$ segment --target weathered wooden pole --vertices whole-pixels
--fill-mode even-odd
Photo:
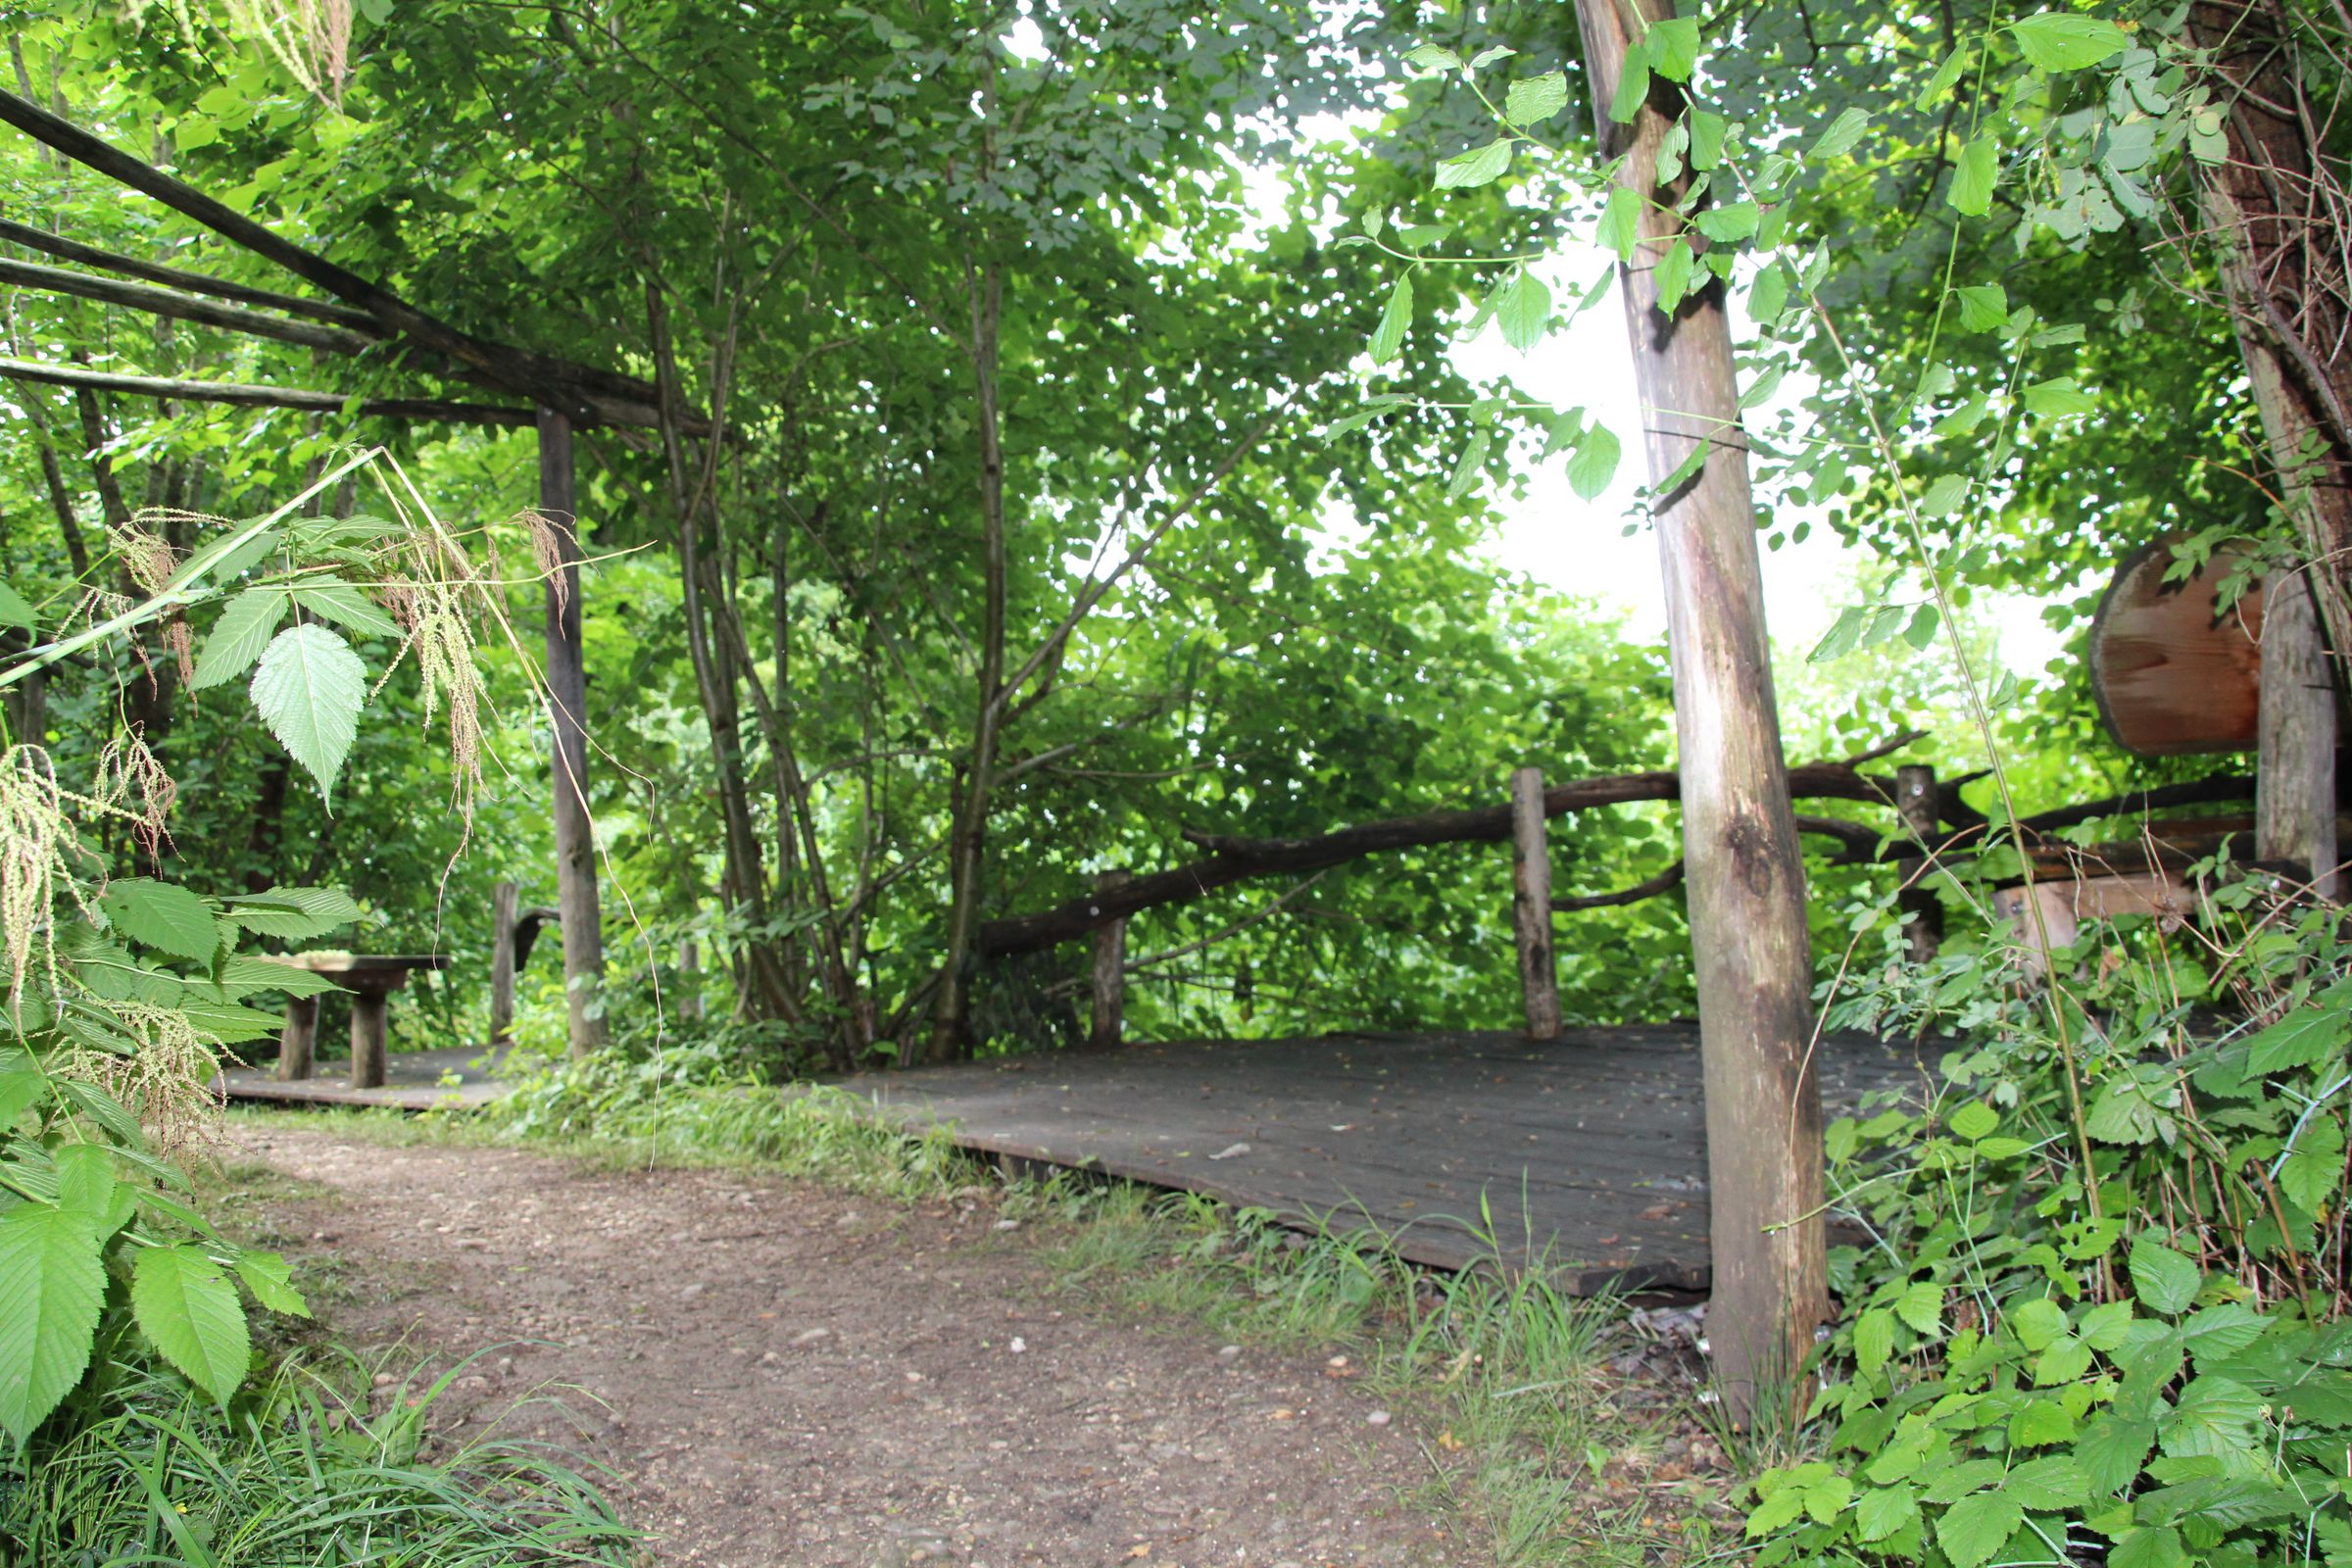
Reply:
[[[702,1020],[706,1014],[705,1000],[702,993],[702,979],[699,943],[690,939],[682,945],[678,969],[681,994],[677,1006],[678,1015],[683,1020]]]
[[[518,906],[518,890],[515,883],[502,880],[493,885],[493,908],[490,1023],[489,1036],[492,1046],[510,1045],[515,999],[515,929]]]
[[[2262,861],[2293,865],[2325,897],[2334,897],[2339,854],[2336,806],[2337,706],[2310,572],[2273,573],[2266,586],[2260,656],[2255,854]]]
[[[1663,0],[1578,0],[1577,9],[1604,154],[1623,156],[1616,177],[1640,199],[1640,246],[1618,273],[1640,389],[1649,473],[1661,485],[1703,443],[1711,448],[1699,472],[1652,500],[1663,571],[1680,759],[1682,817],[1702,1047],[1713,1286],[1707,1329],[1717,1390],[1734,1421],[1744,1422],[1760,1402],[1801,1399],[1800,1367],[1828,1311],[1822,1210],[1824,1147],[1819,1089],[1809,1058],[1811,967],[1799,845],[1783,761],[1734,356],[1722,286],[1711,280],[1665,314],[1652,269],[1677,238],[1702,244],[1672,210],[1681,191],[1657,183],[1658,150],[1684,105],[1673,83],[1658,75],[1630,127],[1608,119],[1635,27],[1671,16]]]
[[[388,987],[354,985],[350,989],[350,1040],[351,1046],[350,1086],[355,1089],[382,1088],[386,1079],[388,1053]]]
[[[1562,1024],[1553,943],[1550,878],[1542,770],[1527,765],[1512,772],[1509,789],[1512,812],[1514,875],[1514,924],[1528,1038],[1541,1041],[1557,1038]]]
[[[581,589],[570,419],[544,407],[539,410],[539,512],[555,532],[561,564],[546,583],[546,670],[553,729],[552,759],[553,815],[570,1048],[575,1057],[602,1048],[606,1037],[600,993],[603,965],[599,889],[592,822],[588,802]]]
[[[1093,1051],[1116,1050],[1123,1038],[1123,998],[1127,920],[1121,917],[1097,927],[1093,935],[1092,1006],[1088,1044]],[[1121,869],[1102,872],[1097,879],[1098,892],[1114,888],[1127,881],[1131,874]]]
[[[1925,857],[1907,856],[1897,860],[1898,873],[1906,884],[1898,897],[1907,955],[1912,963],[1931,962],[1938,954],[1943,931],[1943,909],[1931,884]],[[1935,768],[1925,764],[1904,764],[1896,769],[1896,806],[1909,839],[1923,845],[1934,845],[1940,840],[1940,810]]]
[[[281,1029],[279,1055],[275,1077],[280,1082],[304,1081],[312,1076],[319,1000],[315,996],[295,996],[288,999],[284,1022]]]

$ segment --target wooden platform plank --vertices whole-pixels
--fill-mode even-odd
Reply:
[[[1570,1291],[1648,1287],[1704,1290],[1707,1280],[1705,1151],[1695,1026],[1573,1030],[1541,1045],[1509,1033],[1351,1034],[1274,1042],[1188,1042],[932,1068],[854,1079],[848,1087],[908,1127],[943,1127],[962,1147],[1034,1162],[1087,1169],[1270,1210],[1291,1223],[1377,1226],[1408,1259],[1451,1269],[1491,1262],[1543,1268]],[[1825,1038],[1817,1060],[1832,1116],[1853,1108],[1867,1096],[1916,1094],[1927,1077],[1912,1052],[1866,1036]]]
[[[378,1089],[356,1090],[349,1086],[346,1061],[320,1062],[314,1077],[290,1082],[278,1080],[270,1067],[235,1067],[215,1078],[213,1089],[231,1101],[373,1106],[417,1110],[483,1104],[505,1094],[507,1086],[497,1076],[505,1052],[487,1053],[477,1048],[451,1048],[394,1054],[387,1058],[386,1083]],[[444,1081],[451,1074],[459,1080],[453,1088]]]

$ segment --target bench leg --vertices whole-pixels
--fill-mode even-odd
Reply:
[[[355,1089],[381,1088],[385,1082],[387,1044],[387,997],[380,993],[357,992],[352,996],[351,1028],[351,1087]]]
[[[293,1082],[307,1079],[312,1075],[318,1008],[317,997],[297,997],[289,999],[281,1034],[276,1076],[279,1082]]]

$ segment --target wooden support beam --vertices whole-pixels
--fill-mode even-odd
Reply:
[[[48,266],[0,258],[0,283],[78,298],[242,334],[353,356],[387,340],[380,328],[365,334],[343,327],[285,318],[139,283],[129,283]]]
[[[515,996],[515,930],[518,908],[518,888],[514,882],[502,880],[494,884],[493,893],[491,949],[492,964],[489,1038],[493,1047],[511,1044]]]
[[[1765,1405],[1804,1410],[1803,1368],[1829,1308],[1823,1213],[1824,1131],[1819,1085],[1812,1065],[1811,960],[1802,861],[1780,736],[1737,372],[1724,289],[1710,277],[1671,311],[1662,310],[1656,264],[1672,245],[1700,243],[1676,209],[1684,188],[1659,182],[1660,151],[1685,103],[1675,83],[1657,74],[1630,125],[1618,126],[1608,114],[1636,35],[1673,15],[1671,0],[1576,0],[1602,151],[1640,211],[1636,255],[1617,276],[1639,386],[1664,584],[1682,782],[1682,818],[1703,1068],[1713,1278],[1708,1327],[1714,1381],[1730,1420],[1744,1425]]]
[[[2322,897],[2334,897],[2338,857],[2336,780],[2338,712],[2320,618],[2307,573],[2297,573],[2269,583],[2261,634],[2255,854],[2259,861],[2293,864]]]
[[[462,331],[416,308],[390,291],[344,269],[20,95],[0,90],[0,119],[57,152],[157,201],[371,317],[380,326],[483,374],[514,393],[562,412],[573,422],[662,428],[659,395],[651,383],[551,356],[489,341]],[[692,418],[682,425],[689,434],[709,434],[708,419]]]
[[[571,421],[563,413],[544,408],[539,413],[539,512],[555,531],[561,564],[548,577],[545,596],[546,677],[553,733],[551,785],[570,1050],[576,1057],[602,1048],[607,1033],[602,1011],[603,957],[598,871],[588,795],[584,650]]]
[[[1938,954],[1943,931],[1943,911],[1940,900],[1928,880],[1927,861],[1923,856],[1907,855],[1896,861],[1905,885],[1897,897],[1907,954],[1911,963],[1930,963]],[[1935,846],[1941,841],[1937,789],[1935,768],[1925,764],[1905,764],[1896,770],[1896,806],[1907,831],[1905,837],[1920,846]]]
[[[57,235],[21,222],[0,218],[0,242],[194,294],[206,295],[285,315],[298,316],[380,336],[382,330],[373,317],[356,308],[250,287],[175,268],[146,262]]]
[[[532,410],[427,399],[358,399],[331,391],[150,377],[0,358],[0,379],[114,392],[154,398],[340,414],[347,409],[362,416],[506,426],[534,425],[537,416]]]
[[[1557,1038],[1561,1027],[1561,1012],[1551,927],[1552,902],[1542,770],[1526,765],[1510,774],[1509,797],[1513,825],[1514,897],[1513,906],[1516,946],[1528,1038],[1541,1042]]]
[[[319,1001],[316,996],[289,996],[281,1032],[278,1060],[275,1076],[279,1082],[297,1082],[309,1079],[313,1072]]]
[[[1123,1041],[1123,994],[1126,959],[1127,920],[1116,919],[1095,928],[1092,970],[1092,1004],[1088,1048],[1099,1051],[1115,1050]],[[1107,892],[1130,880],[1130,872],[1109,869],[1098,875],[1097,890]]]

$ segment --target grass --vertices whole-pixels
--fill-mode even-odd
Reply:
[[[342,1568],[463,1568],[584,1564],[624,1568],[639,1561],[640,1537],[616,1520],[591,1479],[536,1446],[484,1439],[427,1457],[426,1415],[462,1367],[419,1389],[401,1382],[377,1391],[372,1368],[347,1355],[287,1358],[223,1410],[135,1362],[113,1364],[77,1409],[0,1461],[0,1564],[8,1568],[279,1568],[330,1563]]]
[[[1200,1326],[1235,1342],[1331,1358],[1421,1441],[1428,1477],[1411,1499],[1485,1545],[1500,1568],[1602,1568],[1695,1560],[1721,1549],[1732,1479],[1716,1470],[1693,1473],[1668,1451],[1709,1448],[1689,1390],[1608,1364],[1631,1344],[1622,1301],[1564,1298],[1537,1272],[1493,1270],[1438,1275],[1404,1261],[1377,1231],[1331,1226],[1303,1235],[1267,1212],[1065,1173],[1041,1181],[998,1183],[993,1170],[937,1135],[915,1136],[874,1121],[856,1099],[825,1089],[798,1092],[664,1084],[649,1095],[621,1069],[585,1082],[562,1073],[492,1111],[399,1117],[382,1112],[237,1111],[243,1125],[293,1126],[396,1142],[519,1145],[610,1164],[717,1165],[764,1170],[907,1202],[993,1190],[1007,1215],[1032,1220],[1054,1287],[1133,1316],[1142,1326]]]

